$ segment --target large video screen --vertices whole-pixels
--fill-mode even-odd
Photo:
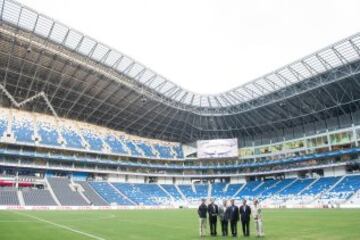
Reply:
[[[197,141],[197,152],[198,158],[224,158],[237,157],[238,155],[238,143],[236,138],[232,139],[227,139],[205,140],[201,140]]]

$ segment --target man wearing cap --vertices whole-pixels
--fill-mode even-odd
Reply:
[[[217,235],[216,226],[217,228],[217,224],[218,206],[215,204],[215,200],[213,199],[211,199],[211,203],[208,206],[209,220],[210,228],[210,232],[211,236],[215,236]]]
[[[256,236],[258,237],[262,237],[264,236],[262,216],[262,210],[260,206],[259,205],[259,201],[256,199],[254,200],[253,215],[256,227]]]
[[[231,205],[227,208],[227,215],[230,222],[230,226],[232,235],[233,237],[237,237],[237,223],[239,220],[239,210],[235,203],[234,199],[231,199],[230,201]]]
[[[201,202],[201,203],[198,209],[198,213],[200,225],[199,227],[200,237],[205,237],[206,233],[206,227],[207,215],[208,209],[206,203],[206,199],[202,199]]]
[[[222,235],[224,237],[228,236],[228,211],[226,211],[227,209],[227,201],[225,200],[223,200],[223,204],[219,206],[218,210],[219,212],[219,219],[221,223]]]

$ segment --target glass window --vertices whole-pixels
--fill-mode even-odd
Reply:
[[[307,146],[310,147],[318,147],[323,146],[328,144],[327,136],[322,136],[318,137],[309,139],[307,139]]]
[[[335,133],[330,135],[330,141],[332,145],[341,144],[346,144],[351,142],[352,140],[352,132],[343,132],[339,133]]]

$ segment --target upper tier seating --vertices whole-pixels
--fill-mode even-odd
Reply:
[[[48,190],[36,189],[31,189],[27,190],[23,190],[23,196],[24,202],[26,206],[55,206],[57,205],[55,201]]]
[[[43,122],[38,122],[37,125],[38,133],[41,139],[40,143],[42,144],[49,145],[57,146],[61,146],[61,144],[59,142],[59,135],[56,129],[56,127],[51,125],[51,124]]]
[[[137,142],[137,146],[142,149],[142,152],[143,150],[145,156],[148,157],[156,157],[156,155],[153,151],[153,150],[150,145],[146,144],[148,143],[141,142]]]
[[[174,156],[169,146],[159,145],[161,144],[155,144],[154,148],[159,152],[159,157],[161,158],[170,159],[174,158]]]
[[[109,184],[111,183],[105,182],[90,182],[91,187],[105,200],[110,204],[125,205],[133,205],[131,202],[124,197]]]
[[[103,149],[103,142],[100,136],[97,135],[89,131],[83,131],[82,133],[83,137],[88,144],[90,150],[97,151],[102,151]]]
[[[127,148],[128,148],[133,156],[142,156],[142,153],[138,150],[136,146],[132,141],[126,140],[125,140]]]
[[[177,158],[181,158],[180,159],[184,158],[184,153],[182,148],[181,145],[177,145],[173,147],[173,149],[177,156]]]
[[[77,183],[81,185],[84,191],[83,193],[86,197],[91,203],[91,205],[98,206],[105,206],[109,205],[105,200],[101,198],[95,190],[90,186],[88,182],[84,181],[78,181]]]
[[[17,191],[15,190],[1,190],[0,188],[0,205],[20,205],[17,194]]]
[[[7,125],[8,123],[7,118],[8,116],[1,112],[1,108],[0,110],[0,139],[3,136],[7,129]]]
[[[70,183],[69,179],[65,178],[48,178],[48,181],[54,193],[61,204],[61,205],[66,206],[85,206],[89,205],[85,200],[78,192],[74,191],[70,188]]]
[[[66,147],[73,148],[84,149],[84,147],[82,143],[82,140],[78,133],[76,133],[73,129],[67,128],[62,128],[62,129],[61,133],[66,143]]]
[[[34,141],[33,137],[34,133],[34,127],[32,121],[31,121],[27,119],[23,119],[17,118],[15,117],[12,122],[12,131],[14,134],[15,140],[21,142],[26,142],[33,143]]]
[[[65,148],[96,151],[103,153],[109,153],[128,156],[153,158],[170,159],[184,158],[182,146],[178,143],[164,143],[160,141],[137,138],[133,138],[122,132],[110,131],[106,129],[86,123],[83,124],[69,120],[59,119],[47,115],[5,108],[0,108],[0,140],[7,141],[14,140],[20,143],[27,143],[45,145],[57,148]],[[2,138],[5,134],[8,129],[12,138]]]
[[[104,140],[108,144],[111,149],[113,153],[124,154],[128,154],[128,153],[122,141],[121,141],[116,137],[113,135],[107,135]]]

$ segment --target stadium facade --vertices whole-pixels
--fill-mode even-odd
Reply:
[[[12,0],[0,0],[0,187],[0,206],[131,206],[188,205],[206,197],[225,198],[260,198],[268,206],[321,206],[331,204],[346,206],[360,206],[359,144],[360,140],[360,33],[352,36],[241,86],[217,95],[200,95],[184,89],[118,51]],[[236,138],[238,142],[238,156],[219,158],[197,158],[196,141],[200,140]]]

